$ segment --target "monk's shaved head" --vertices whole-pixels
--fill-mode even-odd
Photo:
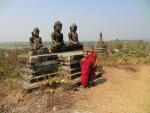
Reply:
[[[89,48],[90,52],[93,52],[94,50],[94,46],[92,44]]]

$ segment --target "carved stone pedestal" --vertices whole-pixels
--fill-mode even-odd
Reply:
[[[24,74],[21,77],[22,84],[25,89],[31,89],[37,87],[38,87],[40,82],[46,82],[47,79],[51,76],[55,76],[57,72],[58,68],[58,63],[59,63],[57,54],[45,54],[43,55],[38,55],[32,56],[29,58],[29,62],[24,70]]]
[[[80,81],[81,71],[80,62],[83,57],[83,51],[73,51],[71,52],[67,52],[52,54],[48,54],[31,56],[29,59],[29,63],[28,64],[24,70],[24,74],[21,77],[20,82],[24,89],[28,90],[36,88],[42,86],[44,83],[45,85],[48,83],[48,79],[49,77],[53,77],[57,74],[59,73],[65,80],[69,82],[73,85],[80,85]],[[96,78],[100,77],[100,73],[98,71],[96,74]],[[58,69],[61,68],[60,70]]]
[[[71,80],[70,81],[75,79],[79,77],[80,77],[81,71],[80,66],[80,62],[83,57],[83,51],[71,51],[73,52],[69,52],[59,53],[58,56],[61,66],[62,73],[61,73],[63,77],[67,80]]]

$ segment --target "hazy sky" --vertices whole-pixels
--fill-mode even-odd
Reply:
[[[63,27],[62,31],[64,35],[64,41],[69,40],[67,35],[69,31],[69,26],[75,22],[78,26],[78,31],[79,39],[83,41],[90,40],[98,40],[99,36],[99,32],[102,31],[104,40],[110,40],[118,38],[121,39],[143,39],[150,40],[150,0],[0,0],[0,42],[5,41],[28,41],[28,39],[31,35],[32,29],[35,27],[39,27],[40,31],[40,35],[44,41],[50,41],[51,39],[50,35],[53,30],[53,25],[55,21],[59,20],[63,23]]]

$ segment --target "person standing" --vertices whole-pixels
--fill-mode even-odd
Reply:
[[[91,46],[89,51],[90,51],[88,54],[89,58],[91,62],[91,66],[90,70],[89,79],[90,84],[94,86],[94,80],[95,76],[96,66],[97,55],[94,51],[94,46]]]
[[[88,83],[89,77],[90,72],[91,62],[89,58],[87,51],[85,54],[84,52],[84,57],[85,58],[81,59],[81,76],[80,80],[81,78],[81,83],[84,89],[85,88],[86,88]]]

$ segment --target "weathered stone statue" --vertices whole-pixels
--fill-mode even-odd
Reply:
[[[104,52],[108,52],[105,50],[107,49],[107,45],[104,43],[103,39],[102,35],[103,36],[101,31],[99,37],[100,35],[100,37],[98,41],[96,42],[95,47],[94,47],[96,52],[100,52],[100,53]]]
[[[34,28],[32,32],[32,35],[29,39],[30,44],[29,53],[31,55],[46,54],[50,53],[49,52],[47,48],[43,46],[41,37],[39,37],[39,32],[41,31],[37,28]]]
[[[68,34],[69,39],[69,43],[70,47],[74,50],[82,50],[83,49],[83,45],[79,43],[78,37],[78,33],[76,33],[77,29],[77,26],[74,22],[70,27],[70,32]]]
[[[52,39],[51,52],[61,52],[65,50],[66,46],[64,43],[63,36],[62,32],[61,34],[62,27],[62,23],[60,21],[56,21],[54,25],[54,32],[52,32],[51,37]]]
[[[106,48],[106,46],[103,40],[102,36],[102,32],[100,32],[100,38],[101,46],[102,48]]]

